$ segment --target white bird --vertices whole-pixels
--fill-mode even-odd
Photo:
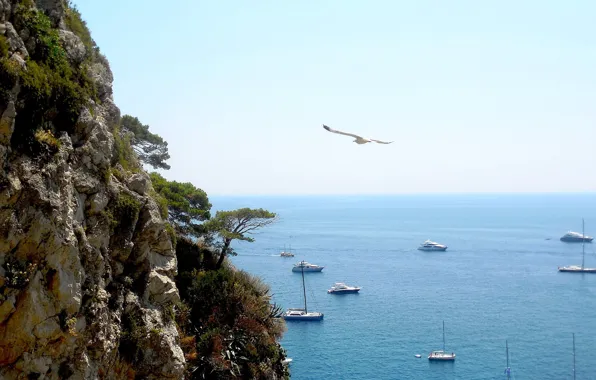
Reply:
[[[323,124],[323,128],[330,132],[345,135],[350,136],[355,138],[354,142],[358,144],[364,144],[372,142],[374,142],[382,144],[389,144],[393,142],[394,141],[388,142],[381,141],[379,140],[366,138],[353,134],[336,130],[332,129],[329,127]]]

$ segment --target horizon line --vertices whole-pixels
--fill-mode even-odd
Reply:
[[[554,192],[423,192],[401,193],[288,193],[242,194],[220,194],[209,194],[209,197],[364,197],[387,196],[454,196],[469,195],[473,196],[478,195],[521,195],[525,196],[532,195],[596,195],[596,190],[591,191],[576,191]]]

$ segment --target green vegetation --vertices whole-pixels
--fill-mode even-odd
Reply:
[[[286,354],[276,341],[281,337],[285,326],[280,317],[282,312],[280,308],[270,304],[269,288],[258,279],[244,272],[225,267],[218,270],[183,272],[179,283],[182,298],[188,308],[178,315],[178,326],[184,331],[196,331],[195,335],[190,337],[182,334],[181,341],[185,349],[186,358],[193,379],[209,378],[214,379],[247,378],[273,378],[273,374],[289,376],[282,362]]]
[[[0,36],[0,57],[4,58],[8,57],[9,49],[9,45],[5,36],[1,35]]]
[[[114,145],[113,165],[119,163],[123,169],[129,172],[138,172],[140,168],[137,157],[134,152],[131,146],[130,137],[129,133],[122,133],[118,126],[113,129]],[[124,175],[121,173],[117,173],[116,177],[120,180],[124,180]]]
[[[118,234],[131,229],[136,222],[142,205],[132,196],[126,193],[121,192],[108,208],[107,215],[110,221],[110,227],[112,232]]]
[[[155,172],[150,174],[151,180],[155,190],[167,202],[168,220],[180,236],[200,238],[205,232],[201,222],[210,218],[210,211],[211,205],[206,193],[202,190],[189,183],[182,183],[174,181],[167,181],[164,177]]]
[[[74,4],[69,0],[67,0],[66,3],[67,7],[66,12],[65,22],[67,27],[76,35],[80,38],[86,48],[88,52],[92,52],[96,45],[95,41],[92,39],[91,34],[88,28],[86,22],[82,18],[81,14]]]
[[[130,132],[132,136],[130,144],[138,156],[140,161],[151,166],[156,169],[170,169],[170,167],[165,161],[170,158],[168,151],[168,144],[161,136],[149,132],[149,126],[141,123],[138,118],[127,115],[121,116],[120,125],[122,131]]]
[[[219,258],[216,265],[216,269],[220,268],[226,256],[236,254],[231,247],[231,242],[236,239],[237,240],[252,242],[255,240],[247,235],[252,233],[256,230],[269,225],[276,221],[276,214],[263,209],[257,209],[243,208],[238,210],[228,211],[218,211],[213,219],[206,222],[204,226],[208,232],[215,233],[219,240],[215,242],[219,250]]]
[[[61,44],[57,30],[53,28],[49,19],[43,12],[22,3],[16,7],[15,22],[19,29],[26,28],[30,33],[30,38],[35,39],[35,49],[31,52],[24,69],[12,66],[8,75],[2,75],[0,82],[0,95],[6,102],[8,94],[16,82],[20,79],[21,89],[15,124],[15,130],[12,136],[11,145],[19,151],[34,156],[43,155],[47,150],[34,136],[39,129],[48,130],[55,134],[60,131],[72,132],[81,110],[87,103],[89,99],[96,97],[96,89],[87,74],[86,66],[72,67]],[[3,69],[11,63],[2,62]]]

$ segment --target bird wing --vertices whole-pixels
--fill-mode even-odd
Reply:
[[[393,142],[394,141],[389,142],[379,141],[381,140],[370,139],[371,141],[376,142],[382,144],[389,144]]]
[[[336,130],[332,129],[329,127],[323,124],[323,128],[330,132],[345,135],[350,136],[356,138],[361,138],[363,137],[353,134]]]

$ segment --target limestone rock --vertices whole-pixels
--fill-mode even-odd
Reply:
[[[78,64],[82,63],[85,58],[87,54],[86,48],[80,39],[73,32],[65,30],[59,30],[59,34],[61,42],[67,54],[68,59],[74,63]]]
[[[121,113],[112,98],[113,75],[104,56],[90,64],[88,72],[97,85],[99,102],[92,98],[82,111],[74,128],[60,134],[58,150],[43,159],[19,153],[11,144],[15,118],[22,100],[21,89],[17,84],[4,104],[0,102],[0,379],[12,380],[30,378],[55,380],[62,379],[183,379],[185,361],[174,323],[162,312],[180,299],[173,278],[176,272],[176,257],[157,205],[148,195],[151,185],[146,173],[123,175],[123,183],[111,173],[116,163],[113,132]],[[0,0],[0,33],[6,37],[14,61],[23,66],[30,49],[37,48],[30,32],[14,20],[14,0]],[[86,59],[88,53],[78,36],[64,28],[65,10],[63,0],[35,0],[36,5],[49,16],[58,33],[70,61],[76,64]],[[132,315],[137,319],[144,332],[137,343],[143,347],[143,355],[130,358],[122,347],[129,326],[124,322]],[[115,228],[119,221],[115,220],[117,200],[125,192],[139,203],[138,214],[123,228]]]

